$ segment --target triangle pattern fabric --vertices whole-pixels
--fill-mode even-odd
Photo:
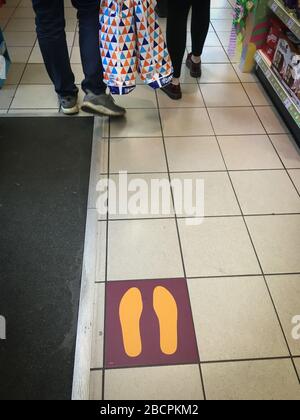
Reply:
[[[155,1],[151,0],[102,0],[100,11],[100,44],[101,54],[104,70],[104,78],[105,82],[113,94],[129,94],[135,87],[138,74],[143,81],[155,89],[160,88],[170,83],[173,74],[173,70],[171,61],[163,35],[155,11]]]

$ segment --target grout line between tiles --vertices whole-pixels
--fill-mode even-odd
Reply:
[[[182,263],[183,272],[186,279],[186,270],[184,258],[183,249],[181,241],[180,232],[176,212],[174,194],[172,186],[171,187],[171,196],[172,200],[175,219],[176,230],[177,230],[178,241]],[[165,141],[163,125],[162,120],[157,92],[155,92],[156,96],[157,103],[158,109],[158,113],[160,124],[162,134],[162,138],[165,156],[168,173],[169,179],[170,184],[171,182],[171,177],[169,164],[167,150]],[[197,349],[199,364],[198,363],[201,383],[204,400],[206,400],[206,393],[204,383],[204,379],[202,370],[201,366],[200,351],[197,344]],[[194,331],[194,335],[196,330],[194,320],[192,309],[191,301],[189,291],[188,292],[188,296],[190,309],[192,316],[192,320]],[[187,289],[188,287],[187,283],[186,285]]]
[[[105,401],[105,368],[106,346],[106,325],[107,315],[106,317],[107,311],[106,312],[107,304],[107,295],[108,273],[108,266],[109,262],[108,258],[109,240],[109,210],[107,210],[106,223],[106,241],[105,252],[106,252],[105,259],[105,280],[104,313],[104,323],[103,332],[104,330],[103,339],[103,364],[102,387],[102,400]],[[108,123],[108,146],[107,167],[107,171],[108,177],[110,174],[110,146],[111,124],[111,119],[109,116]],[[107,209],[109,209],[109,186],[108,184],[107,193]]]

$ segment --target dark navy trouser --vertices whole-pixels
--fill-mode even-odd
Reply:
[[[64,0],[32,0],[33,5],[36,15],[36,25],[39,44],[47,71],[55,87],[56,92],[62,96],[73,95],[77,94],[78,90],[75,84],[75,79],[71,68],[66,39],[65,28]],[[79,37],[81,57],[85,78],[82,83],[82,87],[85,92],[90,91],[96,94],[104,93],[106,86],[103,81],[103,71],[99,47],[99,31],[100,27],[99,18],[99,0],[72,0],[72,4],[77,10],[77,15],[79,22]]]

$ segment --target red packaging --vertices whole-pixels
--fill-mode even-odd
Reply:
[[[264,47],[262,48],[264,52],[268,57],[272,62],[274,57],[274,56],[278,43],[279,39],[283,38],[286,29],[282,22],[276,18],[272,18],[270,21],[271,24],[269,32]]]

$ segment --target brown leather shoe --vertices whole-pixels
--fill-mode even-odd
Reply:
[[[186,64],[189,69],[190,69],[190,73],[191,77],[196,78],[200,78],[202,75],[201,62],[199,63],[194,63],[192,59],[192,53],[190,53],[187,58]]]
[[[167,94],[167,96],[173,100],[180,100],[182,97],[182,93],[180,83],[179,85],[175,85],[171,83],[172,84],[167,85],[166,87],[162,88],[162,91]]]

